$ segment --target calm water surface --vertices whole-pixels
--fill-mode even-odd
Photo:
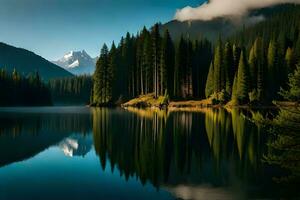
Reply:
[[[199,112],[176,112],[152,111],[133,109],[129,110],[115,109],[95,109],[83,107],[51,107],[47,108],[0,108],[0,199],[91,199],[250,199],[277,198],[287,194],[295,195],[286,191],[272,179],[280,170],[262,163],[262,155],[267,150],[265,132],[247,119],[251,112],[235,110],[229,112],[221,109],[215,110],[199,110]]]

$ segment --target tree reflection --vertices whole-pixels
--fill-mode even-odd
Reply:
[[[174,185],[182,183],[196,184],[203,183],[208,183],[217,186],[230,184],[231,179],[239,178],[250,182],[258,176],[260,164],[262,140],[260,131],[256,126],[246,119],[245,115],[239,110],[232,110],[230,113],[222,109],[207,109],[197,113],[187,112],[172,112],[144,110],[140,110],[136,109],[125,112],[118,110],[113,111],[103,108],[93,109],[93,128],[95,149],[99,157],[103,170],[108,159],[113,170],[117,166],[121,174],[127,179],[131,176],[136,176],[144,185],[148,180],[154,185],[158,187],[162,185]]]

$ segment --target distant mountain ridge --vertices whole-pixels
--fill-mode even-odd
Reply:
[[[170,33],[171,37],[175,40],[179,39],[181,35],[188,37],[192,39],[200,39],[205,38],[211,41],[215,41],[219,35],[226,37],[230,36],[237,31],[242,29],[243,27],[247,27],[253,25],[254,23],[262,21],[271,17],[274,13],[279,12],[292,7],[299,6],[294,4],[283,4],[275,6],[259,9],[253,10],[249,13],[247,17],[238,22],[234,20],[227,16],[215,18],[211,20],[206,21],[200,20],[181,21],[173,20],[161,25],[160,28],[162,34],[167,28]]]
[[[25,76],[38,71],[43,80],[47,81],[52,78],[69,77],[74,76],[71,73],[52,63],[40,56],[32,52],[22,48],[18,48],[4,43],[0,42],[0,69],[5,68],[8,72],[12,72],[15,69],[20,73]]]
[[[53,61],[53,63],[58,65],[59,66],[76,75],[89,74],[89,75],[93,74],[94,70],[95,70],[95,66],[97,58],[93,58],[84,50],[80,51],[71,51],[67,53],[60,59],[56,61]]]

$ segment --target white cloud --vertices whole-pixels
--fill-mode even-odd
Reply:
[[[203,4],[198,7],[194,8],[188,6],[182,9],[177,10],[174,18],[180,21],[195,20],[202,20],[206,21],[211,20],[218,17],[242,17],[247,15],[248,11],[252,9],[256,9],[263,8],[284,3],[293,3],[300,4],[300,0],[211,0]]]

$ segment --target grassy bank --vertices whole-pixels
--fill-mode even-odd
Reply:
[[[126,108],[130,107],[143,108],[158,108],[165,109],[163,108],[174,109],[178,109],[195,108],[216,107],[220,107],[220,105],[213,105],[213,103],[212,99],[196,100],[175,101],[170,101],[167,97],[163,96],[158,96],[160,97],[156,98],[152,92],[151,94],[141,95],[139,97],[132,99],[129,101],[121,105],[121,106]]]
[[[166,109],[166,108],[170,110],[189,110],[194,109],[211,108],[215,108],[224,107],[229,109],[234,107],[245,108],[273,108],[279,105],[281,106],[288,107],[293,107],[297,105],[299,105],[298,104],[294,102],[290,102],[274,101],[272,105],[255,105],[257,106],[251,105],[238,105],[235,101],[231,101],[226,104],[215,104],[212,98],[200,100],[186,100],[176,101],[170,100],[166,97],[164,96],[160,96],[156,99],[153,93],[149,94],[143,95],[141,95],[138,97],[133,99],[123,104],[121,104],[122,107],[127,108],[131,107],[132,108],[147,108]]]

